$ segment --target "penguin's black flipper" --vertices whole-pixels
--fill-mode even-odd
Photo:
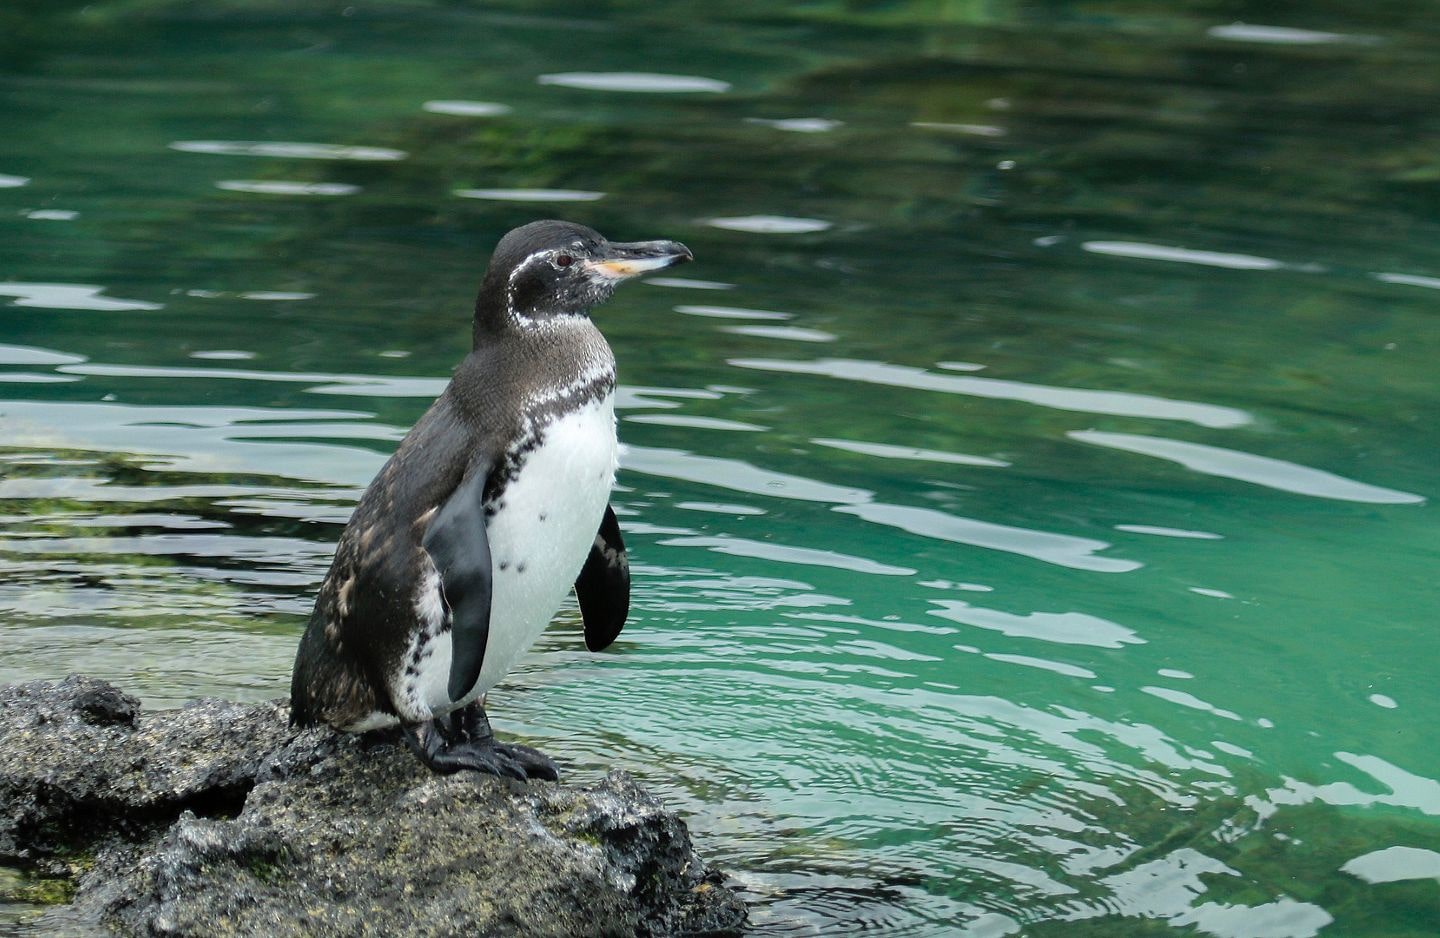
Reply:
[[[472,466],[472,470],[435,514],[421,541],[441,575],[445,600],[452,615],[452,654],[448,690],[451,700],[459,700],[474,685],[480,674],[488,641],[491,607],[492,581],[491,555],[485,523],[484,492],[489,470],[488,466]]]
[[[610,645],[621,632],[628,614],[630,586],[629,563],[617,520],[612,508],[608,505],[591,549],[575,585],[575,589],[583,617],[585,639],[588,650],[599,651]]]

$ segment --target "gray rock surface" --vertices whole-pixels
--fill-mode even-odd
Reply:
[[[621,771],[590,787],[504,780],[479,774],[433,775],[398,743],[319,730],[292,731],[283,705],[202,701],[180,710],[143,713],[135,700],[103,682],[73,676],[63,682],[0,687],[0,862],[51,873],[80,868],[74,905],[49,911],[36,925],[40,932],[194,936],[455,935],[619,935],[728,934],[744,927],[745,905],[694,852],[684,823]]]

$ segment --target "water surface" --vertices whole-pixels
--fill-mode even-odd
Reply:
[[[635,565],[633,620],[611,652],[586,654],[570,608],[491,700],[498,726],[543,745],[580,781],[625,766],[686,812],[702,848],[750,890],[757,934],[1312,936],[1431,934],[1440,918],[1440,787],[1435,478],[1440,238],[1435,191],[1440,37],[1422,5],[1315,3],[1280,16],[1264,5],[883,4],[455,5],[373,4],[296,13],[284,3],[193,5],[153,0],[0,13],[0,283],[0,681],[93,673],[167,707],[204,694],[254,701],[284,695],[294,646],[354,500],[466,351],[468,310],[489,248],[510,226],[558,213],[622,239],[680,238],[699,258],[679,275],[630,286],[595,315],[621,361],[623,466],[615,499]]]

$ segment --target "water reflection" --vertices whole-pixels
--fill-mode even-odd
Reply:
[[[1323,471],[1280,460],[1208,445],[1140,435],[1085,430],[1066,433],[1070,438],[1088,443],[1169,460],[1200,473],[1247,482],[1282,491],[1344,501],[1386,504],[1417,504],[1426,501],[1423,496],[1354,481]]]
[[[397,443],[404,430],[360,421],[370,415],[353,411],[187,406],[140,406],[111,403],[62,403],[13,401],[0,414],[0,431],[9,446],[40,446],[154,456],[152,465],[178,471],[270,474],[280,466],[288,478],[365,485],[384,461],[383,455],[368,448],[340,445],[339,440]],[[331,442],[307,442],[329,438]]]
[[[991,458],[888,444],[826,438],[813,438],[811,443],[854,453],[888,459],[911,460],[959,465],[991,467],[1009,467],[1011,462]]]
[[[1340,869],[1371,884],[1424,879],[1440,879],[1440,853],[1424,848],[1400,846],[1394,846],[1370,852],[1349,860]]]
[[[1092,253],[1131,258],[1167,261],[1242,270],[1273,270],[1285,267],[1283,263],[1273,259],[1248,255],[1189,249],[1155,244],[1117,241],[1086,241],[1080,246],[1085,250]]]
[[[833,226],[831,222],[819,219],[771,215],[751,215],[747,216],[723,217],[710,219],[705,223],[713,227],[727,230],[765,234],[794,234],[813,233],[827,230]]]
[[[1060,566],[1097,572],[1122,573],[1136,570],[1143,566],[1141,562],[1096,555],[1112,545],[1104,541],[1058,534],[956,516],[932,509],[870,502],[839,506],[836,511],[857,516],[869,522],[895,527],[913,534],[1021,555]]]
[[[405,151],[381,147],[292,142],[274,142],[197,140],[173,142],[169,145],[171,149],[183,152],[219,155],[234,155],[284,158],[373,162],[388,162],[406,159],[408,155]]]
[[[643,414],[624,417],[626,422],[709,430],[748,432],[761,432],[770,428],[755,424],[719,418],[695,415],[673,414]]]
[[[596,201],[605,197],[605,192],[565,189],[544,189],[540,188],[518,189],[478,189],[456,189],[453,194],[462,198],[499,201],[532,202],[587,202]]]
[[[709,318],[729,319],[784,320],[794,318],[793,314],[776,311],[724,306],[686,304],[674,307],[675,311],[687,315]]]
[[[216,188],[229,191],[271,195],[338,196],[352,195],[360,191],[360,187],[351,184],[276,180],[224,180],[215,182]]]
[[[1135,524],[1116,524],[1113,529],[1125,532],[1184,539],[1216,540],[1223,539],[1222,535],[1210,532],[1194,530],[1172,528],[1163,526]]]
[[[87,310],[114,312],[156,310],[163,308],[162,304],[137,300],[119,299],[100,295],[106,288],[102,286],[82,284],[6,282],[0,282],[0,295],[15,298],[10,305],[22,307]]]
[[[84,357],[50,349],[10,345],[0,345],[0,364],[19,365],[47,365],[52,366],[79,363],[85,361]]]
[[[814,343],[823,343],[834,342],[838,338],[834,334],[816,329],[793,326],[742,325],[721,327],[721,331],[750,337]]]
[[[1010,380],[970,376],[938,375],[917,367],[848,359],[823,359],[811,361],[735,358],[728,361],[734,367],[807,375],[820,375],[854,381],[972,396],[1020,401],[1056,409],[1123,416],[1148,417],[1189,422],[1208,427],[1225,428],[1243,426],[1253,421],[1248,413],[1234,408],[1162,398],[1138,393],[1047,386]]]
[[[873,493],[860,489],[842,486],[755,466],[740,460],[704,455],[677,449],[629,445],[622,455],[622,466],[626,470],[673,479],[695,482],[754,495],[837,504],[848,504],[868,501]]]
[[[634,72],[566,72],[541,75],[538,79],[539,84],[591,90],[649,93],[723,93],[730,89],[730,84],[719,80],[697,76]]]
[[[931,600],[937,608],[930,610],[930,614],[965,624],[998,631],[1008,636],[1030,638],[1061,644],[1074,644],[1116,649],[1128,644],[1144,644],[1132,629],[1099,617],[1079,612],[1050,613],[1038,612],[1020,615],[974,606],[966,602],[950,600]]]
[[[1381,272],[1371,275],[1377,280],[1382,282],[1420,287],[1430,289],[1440,289],[1440,278],[1415,275],[1410,274]]]
[[[1211,37],[1236,41],[1285,45],[1312,45],[1354,42],[1376,42],[1375,37],[1353,35],[1289,27],[1273,26],[1238,22],[1209,28],[1206,32]]]
[[[674,277],[650,277],[641,282],[649,286],[704,290],[727,290],[734,289],[735,284],[713,281]]]
[[[753,117],[748,117],[745,122],[767,126],[772,128],[789,132],[812,134],[829,132],[843,126],[843,122],[819,117],[772,119]]]
[[[702,548],[724,554],[770,560],[781,563],[821,566],[867,574],[895,576],[908,576],[916,573],[916,569],[889,565],[835,551],[783,545],[772,541],[763,542],[726,535],[721,537],[709,536],[674,537],[657,542],[662,546]]]
[[[511,113],[513,109],[509,106],[501,103],[460,100],[432,100],[424,102],[422,109],[427,112],[459,116],[478,117],[502,116]]]

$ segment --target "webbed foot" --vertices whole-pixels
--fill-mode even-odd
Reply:
[[[496,741],[484,710],[477,701],[453,713],[447,718],[438,718],[426,723],[404,725],[403,734],[407,745],[427,767],[441,774],[470,770],[522,780],[533,778],[558,781],[558,768],[552,760],[534,748],[518,744],[507,744]]]

